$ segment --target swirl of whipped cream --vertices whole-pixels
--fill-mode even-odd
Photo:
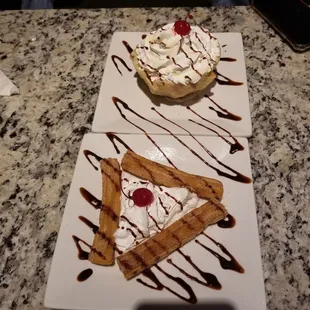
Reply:
[[[191,26],[191,30],[189,34],[184,36],[177,34],[174,30],[174,24],[169,24],[156,31],[148,34],[136,48],[137,57],[140,65],[147,73],[152,82],[158,79],[180,83],[185,85],[189,83],[195,83],[199,81],[203,75],[207,74],[214,70],[220,59],[221,50],[218,40],[207,30],[198,26]]]
[[[132,247],[148,238],[171,224],[189,212],[194,208],[196,208],[203,204],[203,200],[198,198],[196,194],[191,192],[185,188],[174,188],[158,187],[151,183],[140,179],[126,172],[122,172],[122,179],[127,181],[122,181],[123,192],[122,196],[120,218],[119,227],[114,235],[117,247],[122,251],[127,251]],[[137,188],[147,188],[153,193],[154,197],[152,204],[146,207],[140,207],[136,206],[130,196]]]

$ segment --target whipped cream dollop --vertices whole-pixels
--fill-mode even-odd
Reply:
[[[128,173],[122,172],[122,191],[120,219],[118,228],[114,235],[116,244],[119,250],[124,252],[135,246],[181,218],[193,209],[202,205],[205,201],[198,198],[196,194],[191,192],[185,188],[168,188],[161,186],[157,186],[147,181],[138,178]],[[145,207],[137,207],[131,197],[134,191],[139,188],[147,188],[154,194],[154,200],[150,205]]]
[[[147,35],[136,48],[136,52],[139,64],[147,73],[152,82],[155,80],[160,79],[182,84],[195,83],[199,81],[204,74],[207,74],[214,70],[219,61],[221,52],[219,42],[208,30],[198,26],[191,26],[191,30],[188,35],[182,36],[175,32],[174,28],[174,24],[169,24]]]

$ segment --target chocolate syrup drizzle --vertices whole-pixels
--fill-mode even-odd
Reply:
[[[91,250],[92,247],[86,242],[78,237],[74,235],[72,235],[72,237],[74,241],[78,251],[78,258],[81,260],[88,260],[89,256],[90,253],[86,251],[83,250],[80,244],[81,243],[88,247]]]
[[[134,223],[129,220],[126,216],[122,215],[121,218],[122,219],[123,219],[129,223],[133,228],[135,228],[142,237],[145,238],[145,236],[140,228]]]
[[[149,269],[146,270],[141,274],[146,277],[150,280],[156,285],[154,286],[153,286],[145,282],[139,278],[136,281],[143,285],[155,290],[163,290],[164,288],[174,295],[187,302],[193,304],[197,303],[197,298],[193,290],[190,285],[189,285],[182,279],[178,277],[175,277],[171,275],[165,271],[159,266],[158,265],[154,265],[154,269],[155,268],[160,272],[166,276],[166,277],[175,282],[180,286],[188,293],[189,297],[187,298],[181,295],[167,286],[161,283],[154,273]]]
[[[173,266],[183,274],[192,280],[202,285],[213,289],[220,290],[222,287],[215,275],[203,271],[194,263],[189,255],[184,254],[184,252],[179,249],[178,248],[177,252],[182,255],[185,260],[196,270],[205,281],[205,282],[200,280],[196,277],[191,275],[187,272],[175,264],[172,260],[173,259],[167,259],[167,262]]]
[[[137,238],[137,236],[131,228],[127,228],[126,230],[130,232],[135,239]]]
[[[230,214],[228,214],[224,219],[218,222],[217,221],[217,226],[224,229],[232,228],[236,225],[236,221],[234,217]]]
[[[196,31],[195,36],[200,43],[203,49],[207,52],[207,50],[199,37]]]
[[[120,151],[117,146],[114,140],[116,140],[124,146],[127,150],[131,150],[132,152],[132,149],[121,139],[116,135],[115,134],[111,132],[107,132],[106,135],[112,143],[116,152],[118,153],[116,154],[120,154]]]
[[[210,248],[203,244],[198,240],[194,241],[201,246],[215,256],[219,261],[222,268],[232,270],[239,273],[244,273],[244,269],[243,268],[229,251],[220,243],[216,241],[212,238],[203,232],[202,235],[206,236],[209,240],[210,240],[219,248],[220,248],[223,253],[227,255],[230,259],[231,260],[228,260]]]
[[[230,153],[233,154],[238,151],[244,150],[243,146],[239,143],[235,137],[230,134],[227,130],[220,126],[204,118],[203,119],[228,133],[235,143],[232,143],[223,136],[220,133],[213,129],[190,119],[188,120],[207,129],[215,133],[227,143],[231,146]],[[171,123],[187,132],[190,136],[204,148],[205,148],[190,132],[183,127],[172,121],[168,119],[159,112],[153,107],[151,109],[164,119]],[[201,118],[202,118],[202,117],[188,107],[190,110]]]
[[[129,67],[124,60],[120,57],[116,55],[112,55],[111,57],[114,64],[120,74],[123,75],[117,64],[116,59],[121,62],[124,67],[130,72],[132,72],[132,69],[130,68]]]
[[[148,208],[147,206],[147,210],[146,208],[148,215],[154,223],[159,231],[161,231],[161,229],[158,224],[154,217],[149,213]]]
[[[208,34],[210,38],[210,39],[214,38],[211,34],[211,32],[210,31],[205,29],[202,27],[199,28],[203,31],[203,32]]]
[[[86,280],[93,274],[93,270],[89,268],[87,269],[86,269],[81,272],[80,273],[77,277],[77,280],[80,282],[82,282]]]
[[[99,231],[99,227],[86,218],[82,216],[79,216],[79,219],[87,226],[93,231],[93,233],[98,235],[103,239],[107,241],[109,245],[114,247],[113,248],[119,253],[117,254],[122,254],[122,251],[118,249],[115,243],[115,242],[108,238],[104,232]],[[85,245],[98,255],[104,258],[106,258],[105,257],[102,252],[99,251],[91,246],[83,240],[75,236],[73,236],[73,238],[75,242],[78,249],[79,253],[78,257],[81,259],[88,259],[89,253],[82,250],[82,249],[79,244],[79,242],[83,243]],[[86,257],[88,254],[87,258],[80,258],[82,257]]]
[[[79,216],[79,219],[87,226],[92,230],[94,234],[96,234],[99,228],[99,227],[83,216]]]
[[[215,61],[211,56],[211,55],[205,47],[204,45],[198,36],[198,35],[196,32],[195,35],[198,40],[204,49],[205,51],[208,55],[210,59],[214,64],[215,62]],[[212,37],[209,31],[208,35],[209,33],[210,38]],[[203,58],[206,59],[206,57]]]
[[[225,142],[230,145],[230,154],[233,154],[244,149],[243,147],[233,136],[234,141],[236,141],[238,142],[233,143],[231,142],[218,132],[210,127],[209,127],[191,119],[189,119],[189,121],[207,129],[213,132]]]
[[[185,287],[184,284],[185,283],[182,279],[174,277],[170,275],[157,265],[154,265],[154,267],[165,275],[170,279],[178,283],[182,287],[186,290],[190,297],[191,298],[186,298],[167,287],[160,282],[153,272],[149,269],[145,270],[142,274],[151,280],[155,285],[155,286],[149,284],[138,278],[137,282],[152,289],[159,290],[166,289],[183,300],[192,303],[196,303],[198,298],[193,298],[194,293],[191,287],[187,283]],[[180,253],[183,257],[200,275],[206,282],[200,280],[196,277],[190,274],[175,264],[171,259],[167,259],[167,262],[173,266],[183,274],[192,280],[204,286],[214,289],[219,290],[222,286],[218,281],[215,275],[203,271],[192,261],[191,257],[187,255],[182,251],[178,249],[178,253]],[[142,265],[146,266],[144,260],[136,253],[132,253],[136,260],[139,261]],[[147,248],[153,256],[156,254],[149,246]],[[160,246],[165,250],[166,250],[165,246],[159,243],[161,242],[155,242]]]
[[[193,154],[209,167],[216,171],[219,175],[233,180],[238,182],[245,183],[251,183],[251,179],[243,175],[232,168],[223,163],[209,150],[204,146],[187,130],[183,127],[170,120],[166,118],[161,114],[154,108],[151,109],[155,111],[165,119],[171,123],[186,131],[198,144],[206,151],[208,155],[214,159],[217,163],[225,168],[231,172],[235,174],[236,175],[232,175],[221,170],[212,165],[205,160],[197,153],[192,149],[185,144],[179,137],[175,135],[169,130],[164,127],[153,122],[148,120],[129,108],[127,104],[126,103],[123,107],[139,117],[163,129],[168,132],[177,140],[184,146]]]
[[[192,45],[192,41],[190,41],[190,48],[193,52],[202,54],[202,52],[194,49]]]
[[[222,139],[231,146],[230,150],[230,154],[234,154],[235,152],[244,150],[244,148],[234,136],[228,131],[224,128],[213,122],[203,117],[199,114],[193,110],[188,106],[187,109],[189,110],[203,120],[219,128],[225,132],[229,135],[229,137],[233,139],[234,143],[231,142],[221,135],[215,130],[202,124],[190,119],[188,120],[211,131],[215,133]]]
[[[104,159],[93,152],[89,150],[84,150],[83,152],[85,156],[88,161],[93,167],[96,170],[98,170],[98,167],[94,165],[92,161],[91,162],[90,157],[93,157],[99,162]]]
[[[221,111],[219,111],[210,106],[209,105],[209,109],[214,111],[215,112],[216,112],[218,117],[227,119],[235,121],[240,121],[242,119],[241,117],[230,112],[226,109],[223,108],[217,103],[212,99],[209,96],[205,95],[204,97],[208,98],[212,103],[218,107]]]
[[[94,157],[98,162],[103,161],[110,167],[111,167],[118,175],[120,171],[115,167],[111,164],[110,164],[108,160],[99,156],[93,152],[89,150],[84,150],[83,152],[85,156],[88,161],[93,167],[96,170],[98,170],[98,167],[94,165],[92,161],[91,162],[90,157]],[[110,180],[114,185],[117,191],[121,190],[120,189],[119,186],[115,180],[109,174],[105,172],[101,169],[101,173],[105,175],[106,177],[110,179]]]
[[[177,64],[174,57],[173,57],[171,58],[173,62],[175,65],[180,67],[181,68],[183,67],[179,64]]]
[[[178,204],[180,205],[181,210],[183,210],[183,203],[182,205],[181,201],[177,200],[174,196],[171,195],[167,192],[165,192],[166,195],[172,199]]]
[[[167,209],[164,205],[160,197],[158,197],[161,207],[164,209],[166,215],[170,214],[169,213]]]
[[[221,74],[215,70],[214,71],[217,75],[216,81],[221,85],[238,86],[240,86],[244,84],[245,83],[241,82],[234,81],[227,77]],[[218,78],[220,77],[224,78],[222,79]]]
[[[127,41],[122,41],[123,44],[126,48],[129,54],[131,54],[133,50],[130,45],[129,45]]]
[[[117,221],[118,217],[117,215],[111,207],[107,206],[102,204],[101,200],[100,200],[93,195],[87,190],[86,189],[81,187],[80,190],[80,192],[84,199],[96,209],[98,209],[105,210],[106,214],[110,216],[110,217],[113,221]]]
[[[128,199],[132,200],[132,195],[131,197],[130,193],[126,194],[121,186],[121,190],[124,196]]]
[[[237,61],[237,59],[229,57],[222,57],[221,56],[220,61],[233,62]]]
[[[102,204],[100,200],[93,195],[87,190],[85,188],[81,187],[80,190],[80,192],[84,199],[96,209],[100,209]]]
[[[112,97],[112,100],[117,108],[122,118],[124,119],[135,127],[142,131],[145,135],[152,143],[162,154],[169,163],[171,165],[175,168],[177,169],[176,167],[168,157],[161,149],[157,144],[148,134],[145,130],[128,119],[127,118],[122,112],[118,105],[119,102],[123,107],[128,107],[124,109],[126,109],[131,111],[137,115],[139,116],[139,115],[135,113],[132,109],[130,109],[128,105],[120,99],[116,97]]]

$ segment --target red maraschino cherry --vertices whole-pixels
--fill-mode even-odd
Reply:
[[[175,32],[180,35],[184,36],[189,34],[191,30],[190,24],[186,21],[188,17],[189,18],[191,19],[193,18],[191,14],[188,14],[185,19],[186,20],[180,20],[175,22],[174,27]]]
[[[154,200],[154,196],[152,192],[149,189],[145,188],[139,188],[135,190],[132,195],[132,198],[136,206],[141,207],[145,207],[151,204]]]

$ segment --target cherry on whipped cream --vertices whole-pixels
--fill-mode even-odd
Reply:
[[[154,200],[154,196],[152,192],[149,189],[145,188],[139,188],[135,190],[132,195],[132,198],[136,206],[141,207],[145,207],[151,204]]]
[[[190,24],[186,21],[188,17],[189,19],[193,18],[191,14],[188,14],[185,19],[186,20],[180,20],[175,22],[174,27],[175,32],[180,35],[184,36],[189,34],[191,30]]]

